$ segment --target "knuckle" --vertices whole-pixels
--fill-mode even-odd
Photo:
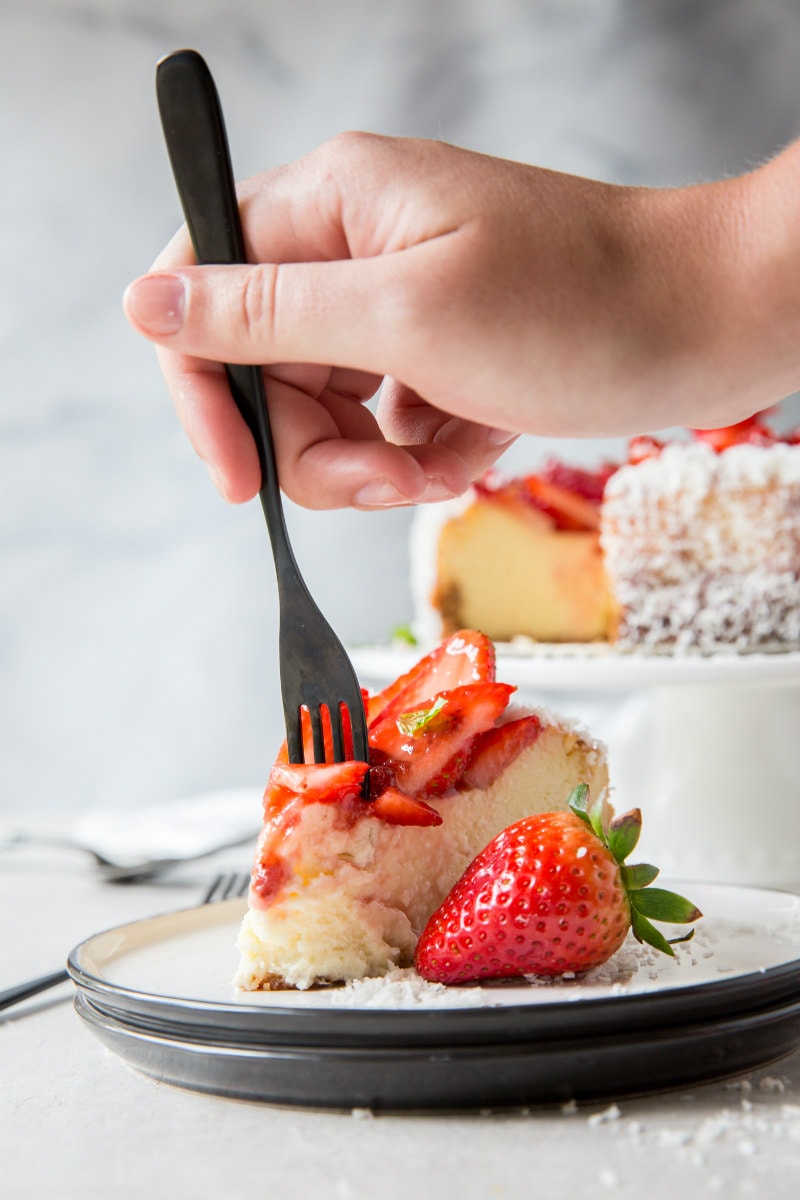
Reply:
[[[247,337],[253,349],[273,345],[275,334],[278,266],[270,264],[261,264],[250,269],[246,274],[240,300],[240,321]]]
[[[384,140],[380,135],[358,130],[347,130],[337,134],[325,144],[326,151],[335,159],[354,159],[371,158],[377,147],[381,145]]]
[[[384,160],[392,140],[381,135],[355,130],[349,130],[338,133],[318,148],[312,155],[312,163],[316,175],[324,181],[360,180],[372,176]]]

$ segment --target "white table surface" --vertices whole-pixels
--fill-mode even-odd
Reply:
[[[193,1094],[143,1078],[98,1043],[73,1013],[71,983],[0,1014],[0,1192],[11,1197],[162,1197],[227,1198],[262,1195],[300,1199],[324,1194],[334,1200],[488,1198],[555,1195],[562,1187],[574,1196],[648,1197],[655,1200],[723,1194],[727,1196],[794,1197],[800,1172],[800,1053],[744,1077],[665,1095],[582,1106],[572,1113],[556,1109],[485,1115],[390,1116],[290,1110]],[[3,952],[0,988],[58,968],[73,945],[99,929],[197,901],[218,863],[205,861],[156,886],[114,887],[98,882],[84,863],[62,852],[19,849],[0,855],[0,905]],[[223,865],[246,865],[246,852],[228,852]]]

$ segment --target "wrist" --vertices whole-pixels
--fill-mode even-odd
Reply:
[[[629,193],[625,218],[638,265],[634,315],[652,388],[654,416],[664,415],[664,423],[711,427],[736,422],[800,389],[800,211],[800,148],[747,175],[709,184],[673,189],[634,189]]]
[[[745,269],[744,283],[746,295],[742,304],[745,317],[759,340],[760,355],[752,355],[764,385],[773,391],[766,403],[772,403],[800,389],[800,145],[799,141],[777,157],[740,180],[742,223],[742,259]]]

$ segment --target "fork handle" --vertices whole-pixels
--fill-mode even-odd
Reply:
[[[156,90],[163,131],[177,189],[198,264],[234,264],[247,262],[243,234],[225,126],[216,86],[204,59],[194,50],[186,49],[170,53],[157,63]],[[283,566],[298,575],[296,562],[288,540],[279,489],[262,371],[259,366],[226,364],[231,393],[254,438],[258,451],[261,473],[260,495],[279,572]]]
[[[51,974],[30,980],[23,984],[15,986],[0,992],[0,1011],[69,980],[69,975],[65,968]]]

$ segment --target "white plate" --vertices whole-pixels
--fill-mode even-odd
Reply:
[[[422,984],[411,971],[393,973],[387,980],[368,980],[345,987],[305,991],[240,992],[230,985],[237,964],[236,938],[245,902],[233,901],[165,915],[129,924],[92,937],[74,951],[69,962],[79,985],[104,991],[176,999],[191,1004],[277,1008],[418,1010],[568,1004],[587,1000],[614,999],[733,981],[800,962],[800,896],[791,893],[695,883],[672,884],[689,897],[705,912],[692,941],[677,946],[674,960],[629,940],[611,961],[582,978],[509,986],[454,988]]]

